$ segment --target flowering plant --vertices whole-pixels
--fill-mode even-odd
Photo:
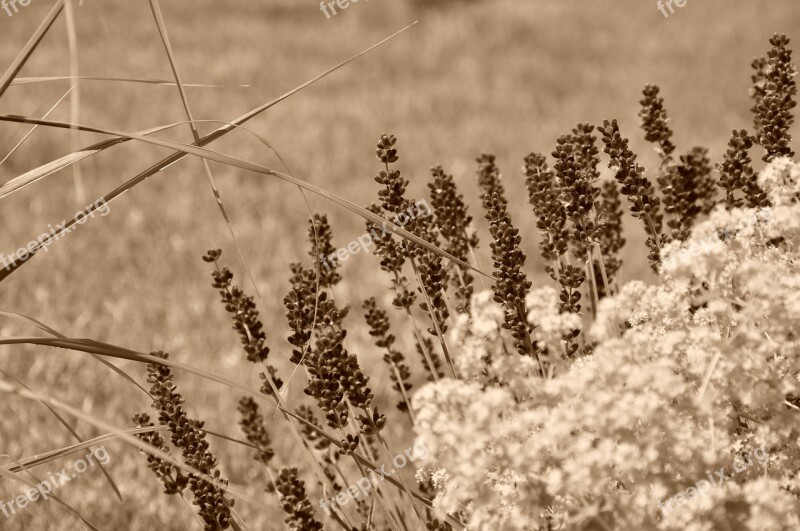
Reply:
[[[470,529],[797,529],[800,525],[800,431],[798,423],[800,356],[800,250],[800,165],[779,157],[757,176],[772,205],[769,217],[760,216],[758,208],[717,206],[706,221],[696,224],[686,241],[675,240],[662,248],[662,266],[655,286],[633,281],[600,302],[598,316],[588,335],[597,343],[591,355],[557,365],[550,377],[542,380],[532,357],[510,356],[505,352],[502,312],[486,292],[474,295],[469,318],[461,316],[450,336],[460,347],[453,358],[461,378],[429,383],[412,397],[418,441],[431,451],[419,474],[432,481],[436,491],[434,505],[441,513],[459,514]],[[559,313],[555,289],[541,288],[528,295],[529,321],[542,345],[557,345],[568,331],[579,326],[574,313]],[[722,487],[703,492],[690,504],[664,506],[664,500],[757,448],[765,448],[770,458],[761,466],[747,468]]]

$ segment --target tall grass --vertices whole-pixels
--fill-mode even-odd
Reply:
[[[474,169],[489,234],[480,234],[453,178],[435,165],[429,185],[433,215],[400,222],[396,216],[413,206],[398,153],[402,141],[386,133],[377,138],[376,204],[364,206],[286,171],[210,148],[215,140],[243,128],[246,122],[401,33],[405,28],[279,97],[202,136],[192,111],[159,1],[148,1],[174,80],[127,79],[137,83],[169,83],[177,87],[185,120],[133,133],[79,123],[76,111],[68,122],[20,115],[0,115],[0,121],[103,135],[106,139],[34,168],[0,187],[0,198],[12,195],[69,167],[75,168],[76,193],[83,193],[79,163],[125,143],[166,149],[172,153],[101,197],[109,203],[190,155],[200,159],[214,199],[256,294],[234,283],[233,272],[221,263],[221,250],[212,250],[202,258],[212,266],[212,280],[261,386],[259,390],[219,374],[216,368],[178,362],[159,351],[148,354],[87,338],[70,338],[33,318],[2,312],[38,329],[45,337],[1,337],[0,346],[32,345],[85,353],[152,400],[155,417],[132,410],[135,426],[117,426],[8,375],[0,381],[0,392],[46,407],[78,443],[14,460],[1,468],[4,477],[27,486],[37,483],[25,473],[113,437],[147,456],[141,459],[162,484],[152,483],[152,495],[180,495],[198,526],[208,530],[249,528],[237,510],[243,503],[283,519],[290,529],[464,529],[471,516],[468,505],[446,512],[434,502],[439,493],[430,469],[406,467],[358,498],[353,488],[360,478],[377,474],[403,454],[399,433],[414,431],[418,408],[413,393],[414,369],[422,368],[430,382],[459,381],[460,334],[447,332],[472,319],[478,283],[490,284],[492,302],[502,308],[495,316],[504,333],[492,339],[502,346],[502,356],[530,359],[543,386],[583,358],[592,356],[594,345],[587,333],[604,299],[616,294],[623,245],[622,198],[647,235],[647,250],[633,255],[659,273],[665,246],[689,239],[693,227],[720,202],[730,209],[741,205],[768,206],[747,150],[763,147],[765,162],[794,154],[790,146],[796,88],[787,37],[775,35],[768,56],[754,64],[754,133],[735,132],[715,180],[706,149],[693,148],[677,158],[665,106],[655,85],[644,88],[640,114],[646,139],[656,144],[661,162],[652,183],[615,119],[598,126],[582,122],[556,140],[552,168],[538,151],[524,158],[524,179],[541,238],[540,252],[558,294],[558,312],[572,323],[555,345],[542,339],[548,323],[531,322],[530,287],[522,241],[535,231],[515,223],[508,207],[518,201],[507,194],[495,155],[481,154]],[[388,275],[391,303],[406,324],[400,333],[413,336],[422,363],[413,364],[396,343],[387,314],[372,294],[364,294],[334,269],[323,271],[319,258],[338,249],[326,216],[309,208],[308,245],[312,262],[289,264],[291,290],[284,297],[292,354],[271,351],[268,344],[284,325],[263,322],[259,309],[266,305],[256,287],[257,270],[241,247],[210,162],[280,180],[318,196],[364,219],[368,231],[386,225],[391,233],[375,241],[376,263]],[[239,397],[239,418],[212,419],[219,432],[193,416],[174,379],[186,372]],[[373,377],[348,335],[348,307],[336,303],[337,291],[350,288],[360,292],[370,333],[390,372],[386,381]],[[222,440],[234,444],[239,457],[250,455],[260,465],[256,488],[231,484],[212,448]],[[59,0],[0,79],[0,98],[14,82],[26,82],[18,76],[64,8],[65,0]],[[33,260],[61,233],[56,233],[0,274],[1,282]],[[158,134],[187,124],[193,139],[191,145],[163,138]],[[381,411],[376,404],[376,391],[395,393],[398,412]],[[85,441],[65,415],[93,426],[104,434]],[[483,269],[475,252],[486,238],[492,265]],[[71,505],[59,500],[90,529],[103,528],[103,522],[92,522]],[[282,435],[299,451],[283,457],[275,448]],[[614,178],[601,179],[599,142]],[[294,364],[293,371],[280,377],[275,358]],[[315,500],[350,496],[324,510]],[[104,469],[110,490],[121,495],[114,479]],[[146,367],[149,390],[138,383]],[[253,133],[263,145],[277,154],[267,140]],[[503,386],[501,380],[489,380],[485,386]],[[618,322],[616,333],[625,334],[625,325]],[[132,362],[123,368],[111,360]]]

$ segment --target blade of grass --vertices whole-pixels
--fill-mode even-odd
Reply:
[[[43,454],[38,454],[5,464],[2,468],[12,472],[16,472],[43,465],[85,449],[95,446],[99,443],[116,439],[116,435],[108,433],[97,437],[83,441],[82,443],[70,445],[59,449],[49,451]],[[242,446],[257,450],[261,449],[251,443],[216,432],[208,429],[204,426],[203,431],[211,436],[230,441]],[[161,431],[168,431],[169,427],[160,425],[137,428],[126,428],[122,431],[133,435]]]
[[[158,0],[148,0],[163,44],[165,48],[185,112],[187,116],[195,144],[200,145],[201,138],[196,126],[180,76],[164,20]],[[261,302],[261,295],[251,269],[247,261],[237,238],[213,175],[207,159],[203,159],[202,163],[217,205],[226,224],[237,252],[258,297]]]
[[[0,187],[0,199],[12,194],[20,189],[71,165],[78,161],[103,151],[118,144],[132,141],[128,138],[118,137],[102,141],[86,147],[79,151],[67,154],[55,160],[33,169],[8,181]],[[140,131],[136,134],[147,135],[184,125],[191,122],[185,120]],[[263,143],[267,142],[262,137],[246,127],[219,120],[195,120],[195,123],[206,123],[225,124],[231,127],[242,129],[257,137]]]
[[[0,469],[15,473],[43,465],[97,445],[116,438],[114,434],[107,433],[82,442],[20,459],[3,465]],[[169,429],[167,426],[151,426],[140,428],[127,428],[122,430],[133,435],[160,431],[165,431]]]
[[[266,402],[305,425],[326,439],[337,448],[341,448],[341,442],[314,424],[291,411],[280,406],[273,397],[269,396],[211,372],[168,359],[164,359],[144,354],[128,349],[88,339],[66,338],[9,337],[11,338],[0,338],[0,345],[31,344],[86,352],[144,363],[153,363],[184,371],[197,376],[223,385],[261,401]],[[358,461],[372,471],[379,472],[379,467],[357,454],[353,454]],[[412,496],[428,507],[432,509],[432,502],[415,491],[411,491]],[[463,529],[465,525],[449,515],[446,518],[448,522],[458,528]],[[383,478],[399,489],[403,486],[395,479],[387,476]],[[118,436],[124,435],[117,429],[107,429]],[[5,391],[0,384],[0,393]],[[161,454],[153,454],[160,458]]]
[[[0,315],[8,317],[19,320],[27,324],[31,324],[36,327],[45,332],[56,337],[66,338],[66,336],[58,332],[41,322],[37,320],[24,315],[13,312],[9,312],[0,310]]]
[[[389,221],[348,200],[344,199],[317,186],[262,165],[219,152],[192,145],[184,144],[154,137],[147,137],[134,133],[127,133],[76,124],[36,119],[13,115],[0,115],[0,121],[6,121],[22,123],[34,123],[59,128],[77,128],[83,131],[105,134],[120,137],[124,137],[150,144],[168,148],[180,152],[262,174],[273,176],[313,192],[374,223],[383,223],[392,232],[428,250],[462,266],[473,270],[482,275],[489,276],[473,266],[455,257]],[[49,239],[35,246],[24,261],[17,259],[12,262],[9,267],[0,273],[0,281],[34,255]],[[71,226],[69,222],[62,230],[66,230]],[[95,207],[91,207],[87,213],[91,213]],[[106,196],[106,202],[111,200]]]
[[[80,444],[83,440],[69,422],[65,419],[46,402],[41,402],[67,430]],[[123,498],[117,486],[104,466],[98,462],[98,464],[103,474],[110,485],[113,491],[119,500],[123,502]],[[0,373],[13,380],[26,389],[32,391],[32,389],[20,380],[7,372],[0,369]]]
[[[121,82],[141,84],[150,84],[168,86],[173,86],[176,82],[169,80],[137,78],[109,77],[81,75],[82,76],[49,76],[27,77],[17,77],[11,82],[11,86],[62,81],[72,81],[76,80],[87,81],[98,81]],[[187,88],[250,88],[249,84],[232,85],[202,84],[184,83],[183,86]]]
[[[23,315],[12,312],[8,312],[0,310],[0,315],[10,317],[35,326],[46,333],[61,338],[68,337],[62,334],[34,319]],[[100,356],[94,354],[90,354],[95,360],[104,365],[136,387],[143,391],[147,396],[152,398],[149,392],[143,387],[132,377],[119,368]]]
[[[76,78],[74,87],[75,89],[70,100],[70,119],[73,124],[80,122],[80,91],[79,68],[77,44],[77,35],[75,27],[74,13],[72,5],[72,0],[66,0],[64,6],[66,28],[68,41],[69,57],[70,77]],[[75,197],[77,201],[81,202],[85,201],[85,195],[84,180],[80,162],[78,161],[72,166]],[[79,149],[77,129],[71,127],[70,134],[70,142],[73,152]]]
[[[414,25],[415,21],[368,48],[310,79],[279,97],[241,116],[233,122],[216,130],[202,138],[202,145],[212,142],[245,123],[267,109],[273,106],[387,42]],[[82,151],[70,154],[14,180],[15,184],[7,189],[5,185],[0,190],[0,197],[10,194],[37,180],[108,148],[118,143],[130,140],[126,138],[118,138],[91,146]],[[176,153],[151,166],[102,198],[109,202],[156,173],[165,169],[185,157],[186,153]],[[11,268],[0,271],[0,281],[27,261],[16,262]],[[61,232],[68,229],[75,223],[73,219],[68,224]],[[36,246],[37,251],[42,243]],[[19,179],[26,177],[23,181]]]
[[[285,402],[290,390],[290,385],[295,375],[303,363],[307,351],[310,347],[313,337],[309,336],[307,343],[304,346],[300,361],[296,364],[289,377],[280,390],[280,397]],[[271,144],[267,139],[255,132],[244,126],[235,126],[244,130],[254,136],[268,149],[273,152],[286,170],[288,174],[295,177],[288,165],[280,154]],[[320,292],[321,264],[316,260],[315,296],[311,330],[316,330]],[[304,202],[304,204],[309,214],[309,220],[313,220],[314,214],[307,196],[301,187],[297,186],[298,190]],[[316,223],[311,223],[315,246],[319,247],[319,242]],[[259,301],[263,304],[260,294],[259,295]],[[262,363],[266,371],[266,366]]]
[[[0,98],[4,94],[8,87],[37,47],[56,19],[64,7],[64,0],[57,0],[40,25],[0,78]]]
[[[23,137],[0,162],[0,166],[2,166],[30,136],[38,127],[38,125],[34,125]],[[43,118],[47,118],[70,93],[74,87],[70,87],[64,95],[44,114]]]
[[[348,64],[375,49],[406,30],[416,23],[416,21],[382,40],[374,45],[332,67],[263,105],[252,110],[202,138],[201,146],[206,145],[216,140],[270,108]],[[119,143],[128,142],[129,138],[116,138],[92,145],[78,152],[72,153],[32,171],[32,173],[47,167],[52,169],[39,177],[14,188],[10,190],[5,189],[8,184],[0,188],[0,198],[12,193],[38,179],[51,174],[89,156],[109,148]],[[105,196],[109,202],[134,186],[158,172],[163,170],[187,156],[185,153],[176,153],[160,161],[128,181]],[[167,128],[173,126],[161,126]]]
[[[78,161],[93,155],[118,144],[130,141],[130,139],[116,138],[93,144],[76,152],[70,153],[55,160],[38,167],[10,180],[0,188],[0,198],[10,195],[18,190],[71,165]],[[180,122],[139,131],[140,134],[147,135],[184,124]]]
[[[94,531],[100,531],[81,515],[78,511],[55,495],[49,494],[48,496],[77,516],[88,528]],[[26,479],[21,478],[16,475],[6,471],[4,469],[0,469],[0,476],[15,482],[19,482],[35,489],[38,484]]]
[[[47,395],[31,391],[5,381],[0,381],[0,391],[9,395],[15,395],[27,400],[45,402],[54,408],[74,416],[98,428],[113,433],[124,442],[136,448],[165,461],[189,473],[197,476],[207,482],[235,496],[255,505],[262,505],[262,502],[257,502],[237,487],[233,487],[184,463],[179,459],[106,422]]]

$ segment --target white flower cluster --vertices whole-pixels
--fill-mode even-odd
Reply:
[[[460,380],[447,379],[423,387],[413,396],[418,441],[431,452],[421,473],[435,485],[435,509],[458,516],[472,530],[538,530],[553,529],[800,530],[800,222],[800,165],[780,158],[763,171],[758,180],[772,202],[769,219],[758,216],[755,209],[716,210],[694,229],[688,241],[671,244],[662,251],[663,265],[658,285],[629,282],[613,297],[603,299],[590,335],[597,343],[592,355],[563,365],[548,379],[539,378],[535,361],[518,355],[504,344],[501,313],[487,292],[475,295],[471,317],[458,320],[451,339]],[[678,511],[662,512],[657,504],[758,447],[770,455],[764,466],[752,467]],[[558,313],[555,290],[546,287],[529,294],[530,321],[537,323],[536,339],[557,353],[562,334],[580,325],[575,316]]]

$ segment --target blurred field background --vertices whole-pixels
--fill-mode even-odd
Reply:
[[[666,20],[652,1],[502,0],[434,2],[361,1],[327,21],[314,0],[251,0],[236,2],[173,0],[162,5],[183,82],[251,86],[186,89],[195,118],[229,120],[270,100],[413,21],[420,22],[399,37],[270,110],[247,125],[273,143],[295,175],[364,206],[376,198],[374,145],[381,131],[397,134],[401,169],[415,197],[426,197],[430,166],[439,164],[455,175],[481,231],[481,262],[488,271],[488,235],[478,200],[474,160],[481,152],[496,153],[512,203],[511,214],[522,231],[534,284],[544,282],[532,215],[520,170],[523,157],[532,150],[550,153],[557,137],[579,122],[616,117],[643,162],[653,168],[656,156],[643,140],[636,115],[643,85],[660,84],[681,153],[696,145],[708,146],[714,163],[720,160],[732,128],[750,127],[750,60],[766,51],[773,32],[787,32],[797,52],[800,5],[794,0],[747,2],[692,0]],[[92,338],[141,351],[166,350],[175,360],[206,368],[254,388],[260,384],[210,283],[210,268],[200,258],[208,248],[221,247],[241,286],[252,293],[198,160],[190,157],[153,177],[110,204],[111,214],[93,219],[54,244],[1,284],[3,309],[34,317],[68,336]],[[283,306],[290,261],[307,261],[307,209],[297,189],[280,181],[211,163],[239,239],[263,297],[260,309],[268,330],[272,362],[287,376],[289,348]],[[76,199],[71,170],[61,172],[2,200],[0,252],[8,254],[161,158],[169,151],[129,142],[82,163],[87,197]],[[76,10],[81,75],[172,79],[172,75],[147,2],[124,0],[84,1]],[[110,471],[126,499],[119,504],[98,471],[87,473],[57,492],[101,529],[188,529],[195,525],[180,499],[166,498],[139,454],[120,442],[109,442]],[[0,367],[34,387],[120,427],[130,427],[132,413],[149,409],[147,398],[84,354],[42,348],[2,347]],[[81,123],[132,132],[185,119],[176,87],[87,81],[80,84]],[[389,309],[388,280],[374,257],[358,254],[344,264],[336,299],[353,306],[348,321],[350,344],[370,373],[381,411],[395,404],[382,363],[363,325],[361,300],[373,294]],[[70,444],[69,435],[41,405],[4,397],[0,403],[0,453],[13,460]],[[233,484],[246,486],[265,506],[236,505],[251,529],[280,529],[277,502],[263,493],[264,478],[248,450],[213,438],[212,447]],[[232,392],[190,376],[176,378],[192,414],[207,421],[208,428],[240,437]],[[2,183],[71,150],[68,131],[39,129],[0,170]],[[9,19],[0,11],[0,65],[7,66],[50,8],[50,2],[36,0]],[[65,82],[12,87],[0,101],[0,113],[41,117],[70,86]],[[63,15],[24,69],[21,76],[70,75],[67,39]],[[58,504],[37,502],[9,520],[0,517],[1,529],[77,529],[81,525]],[[344,245],[365,231],[362,219],[320,198],[309,196],[313,208],[330,215],[337,245]],[[247,133],[234,133],[209,147],[278,168],[278,160]],[[629,224],[621,281],[649,277],[639,225]],[[292,441],[278,420],[272,430],[279,464],[304,465],[291,452]],[[0,151],[4,156],[28,128],[1,122]],[[35,335],[35,330],[5,318],[0,320],[3,336]],[[0,499],[8,500],[23,491],[21,484],[0,484]],[[118,364],[143,384],[145,367],[131,363]],[[417,384],[422,376],[414,348],[405,348]],[[188,125],[161,136],[191,142]],[[394,331],[408,347],[408,332],[396,318]],[[70,120],[66,100],[50,118]],[[77,424],[84,438],[100,434],[94,427]],[[104,137],[80,133],[80,147]],[[396,430],[395,440],[409,442],[413,435]],[[36,471],[42,476],[72,461]],[[201,124],[201,133],[217,127]]]

